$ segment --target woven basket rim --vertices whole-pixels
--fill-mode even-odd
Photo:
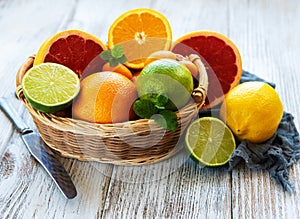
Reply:
[[[155,123],[154,119],[144,119],[140,118],[133,120],[115,123],[108,123],[102,124],[94,122],[90,122],[78,119],[68,117],[64,117],[58,116],[54,114],[44,113],[34,109],[26,99],[23,93],[22,87],[18,86],[16,90],[16,93],[19,99],[26,105],[27,109],[34,113],[37,117],[38,116],[46,118],[51,118],[51,120],[55,123],[59,124],[60,123],[67,123],[75,124],[83,126],[88,125],[93,125],[93,127],[104,127],[102,126],[111,127],[119,127],[126,126],[126,124],[130,124],[129,125],[137,123],[135,122],[140,122]],[[176,115],[179,115],[192,108],[198,108],[198,104],[194,103],[191,99],[187,104],[174,113],[176,113]],[[162,129],[159,125],[156,125]]]

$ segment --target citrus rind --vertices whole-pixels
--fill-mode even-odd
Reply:
[[[172,32],[170,24],[167,18],[159,12],[155,10],[147,8],[139,8],[130,10],[124,13],[117,18],[110,27],[108,33],[108,46],[111,50],[116,44],[121,44],[125,47],[129,47],[129,51],[127,52],[126,48],[122,48],[125,50],[125,54],[129,60],[124,64],[128,67],[134,69],[141,69],[145,66],[145,62],[148,56],[136,58],[130,58],[127,53],[133,53],[133,48],[144,47],[142,49],[138,49],[140,54],[143,49],[145,51],[145,48],[149,49],[153,49],[157,41],[160,45],[162,40],[164,45],[159,47],[155,51],[162,50],[169,50],[171,46],[172,42]],[[160,24],[164,27],[164,30],[160,29],[156,30],[155,29],[157,25],[154,27],[147,26],[152,22],[149,23],[149,19],[146,19],[148,25],[144,24],[145,23],[141,24],[143,19],[140,17],[143,15],[150,15],[153,19],[157,19]],[[116,39],[114,32],[116,30],[121,31],[119,30],[124,29],[125,32],[122,34],[118,34],[119,37],[121,35],[127,38],[121,41]],[[136,24],[132,26],[125,20],[137,15],[137,18],[133,19]],[[165,33],[163,37],[156,34],[162,31]],[[125,24],[126,28],[121,28]],[[150,51],[148,55],[149,55],[154,51]],[[150,43],[146,43],[149,41]]]
[[[75,73],[70,69],[62,65],[54,63],[43,63],[32,67],[32,68],[27,71],[22,80],[22,87],[24,95],[33,108],[39,111],[46,113],[54,113],[65,109],[72,104],[73,99],[77,96],[80,90],[80,81],[76,73]],[[58,77],[52,77],[53,81],[49,81],[49,78],[51,78],[51,75],[58,74]],[[58,83],[60,84],[60,86],[54,85]]]
[[[185,139],[186,147],[189,153],[191,158],[195,161],[205,166],[221,166],[225,164],[229,161],[232,154],[236,147],[235,139],[233,134],[223,121],[219,119],[211,117],[203,117],[197,119],[190,124],[186,132]],[[211,133],[207,136],[207,132]],[[221,136],[217,136],[220,134],[221,132]],[[214,151],[214,154],[210,153]],[[222,157],[216,157],[222,155]]]
[[[228,93],[232,88],[239,84],[240,79],[242,74],[242,60],[241,55],[235,43],[230,39],[226,36],[218,32],[207,30],[202,30],[198,31],[194,31],[186,34],[176,39],[172,46],[171,51],[176,53],[180,53],[176,47],[178,44],[179,48],[182,44],[185,45],[183,41],[194,39],[195,43],[199,43],[197,38],[205,38],[207,42],[210,39],[217,39],[218,43],[222,43],[221,49],[225,51],[232,51],[235,56],[235,62],[229,64],[222,59],[227,59],[230,55],[223,55],[221,59],[216,57],[221,55],[219,50],[213,52],[211,51],[215,49],[215,45],[213,46],[208,43],[203,44],[195,46],[190,46],[186,45],[187,49],[189,47],[199,54],[203,59],[203,61],[208,69],[209,84],[208,93],[205,104],[202,108],[204,109],[208,109],[218,105],[224,100],[224,94]],[[210,61],[215,59],[222,64],[215,64],[211,65]],[[234,70],[231,69],[236,69],[235,75],[228,74],[228,70],[230,72]],[[231,76],[230,80],[222,78],[222,75],[226,77]],[[226,71],[222,68],[228,69]],[[202,52],[196,51],[201,50]],[[208,57],[204,57],[208,55],[209,53]],[[211,44],[213,44],[211,40]]]

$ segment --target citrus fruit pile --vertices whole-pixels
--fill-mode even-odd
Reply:
[[[220,110],[220,116],[222,120],[210,117],[198,119],[191,124],[187,130],[186,137],[186,144],[192,158],[204,165],[211,166],[217,166],[225,164],[230,158],[235,146],[235,137],[238,141],[247,140],[253,143],[259,144],[264,142],[274,136],[283,115],[283,106],[279,96],[271,86],[263,82],[244,82],[229,91],[221,105]]]
[[[237,47],[229,38],[222,34],[212,31],[197,31],[185,34],[172,43],[172,30],[167,18],[159,12],[148,8],[140,8],[125,12],[113,21],[108,31],[107,45],[95,35],[79,30],[67,30],[54,34],[41,45],[35,57],[34,65],[25,75],[22,80],[22,86],[26,99],[36,109],[46,113],[56,113],[68,109],[72,106],[72,114],[73,118],[96,123],[118,123],[141,118],[153,119],[160,125],[167,129],[175,131],[178,125],[178,119],[175,112],[186,105],[190,100],[191,94],[198,83],[199,72],[197,66],[187,58],[192,54],[198,55],[203,63],[208,75],[208,89],[203,109],[221,108],[221,119],[209,117],[198,119],[191,123],[186,133],[186,146],[194,159],[208,166],[216,166],[226,164],[235,148],[235,138],[240,140],[247,139],[253,142],[262,142],[274,135],[283,113],[283,108],[280,100],[274,89],[263,83],[251,83],[238,85],[242,74],[242,63],[241,56]],[[268,117],[268,124],[261,122]]]

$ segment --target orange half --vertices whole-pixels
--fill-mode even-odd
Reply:
[[[35,58],[34,65],[46,62],[51,62],[61,64],[72,69],[80,78],[84,71],[94,62],[96,58],[100,59],[99,55],[102,51],[107,49],[106,45],[99,39],[93,35],[80,30],[68,30],[57,33],[46,40],[39,49],[37,53]]]
[[[154,10],[146,8],[141,8],[132,10],[126,12],[120,16],[114,21],[109,30],[108,39],[108,46],[112,49],[115,45],[120,44],[122,45],[124,52],[128,60],[126,64],[129,68],[140,69],[144,67],[144,63],[147,57],[154,52],[160,50],[169,50],[171,46],[172,37],[172,33],[170,25],[166,17],[165,17],[160,13]]]

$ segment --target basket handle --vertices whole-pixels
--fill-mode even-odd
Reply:
[[[34,59],[35,59],[35,55],[30,55],[32,56],[29,56],[25,62],[21,65],[17,72],[16,77],[16,87],[19,87],[21,85],[22,79],[25,74],[33,65]]]
[[[185,57],[179,54],[176,54],[176,58],[178,61],[182,60],[186,60],[190,61],[194,64],[195,64],[198,70],[199,75],[198,82],[199,82],[197,87],[193,89],[192,96],[193,98],[195,103],[197,104],[197,108],[199,109],[204,105],[206,96],[207,96],[208,84],[208,75],[205,67],[199,55],[193,54],[188,55],[190,56]]]

